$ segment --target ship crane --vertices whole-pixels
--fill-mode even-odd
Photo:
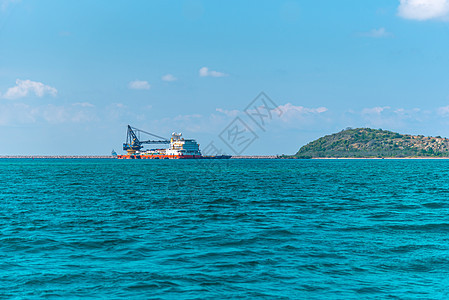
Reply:
[[[143,148],[143,144],[170,144],[170,140],[168,140],[164,138],[148,132],[132,127],[128,125],[126,142],[123,145],[123,150],[127,151],[129,156],[130,155],[134,155],[137,151],[139,151]],[[160,140],[149,140],[141,141],[139,137],[140,137],[140,133],[143,133],[159,139]]]

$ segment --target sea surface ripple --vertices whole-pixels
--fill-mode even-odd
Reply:
[[[288,299],[447,299],[449,294],[449,160],[172,160],[138,161],[82,159],[2,159],[0,163],[0,298],[41,298],[172,299],[249,298]]]

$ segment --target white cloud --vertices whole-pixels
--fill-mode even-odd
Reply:
[[[13,125],[22,124],[45,123],[55,124],[68,123],[81,123],[95,121],[99,119],[95,111],[87,109],[83,107],[71,105],[72,106],[51,105],[53,104],[32,106],[23,103],[11,102],[0,103],[0,125]]]
[[[21,1],[19,0],[0,0],[0,8],[2,11],[6,11],[6,9],[7,9],[9,5],[13,4],[18,3]]]
[[[257,118],[263,118],[263,122],[276,123],[288,124],[295,126],[304,124],[305,123],[311,123],[322,118],[323,113],[329,110],[325,107],[310,108],[302,106],[296,106],[290,103],[288,103],[275,107],[259,106],[245,111],[235,110],[227,110],[216,107],[216,111],[222,113],[219,115],[212,114],[215,119],[220,120],[224,116],[227,121],[238,116],[243,116],[243,119],[247,117],[245,113],[248,113]]]
[[[448,21],[449,19],[449,0],[400,0],[400,4],[398,8],[398,15],[403,18],[422,21],[432,19],[438,19]]]
[[[325,113],[329,110],[325,107],[310,108],[302,106],[297,106],[290,103],[287,103],[283,105],[279,105],[276,109],[272,110],[274,112],[282,112],[282,114],[273,115],[273,119],[276,124],[276,120],[280,121],[280,122],[284,128],[286,126],[292,128],[303,128],[304,126],[308,126],[312,124],[328,122]]]
[[[14,103],[8,102],[0,103],[0,125],[5,125],[29,123],[34,123],[36,120],[36,110],[28,105],[27,104],[12,102]]]
[[[240,111],[238,110],[227,110],[219,108],[216,108],[216,111],[221,113],[227,116],[233,117],[238,116],[236,115],[240,114]]]
[[[223,77],[228,76],[228,74],[216,71],[211,70],[210,71],[208,67],[202,67],[199,71],[199,76],[202,77]]]
[[[325,107],[312,108],[308,108],[301,106],[296,106],[290,103],[286,103],[288,104],[278,106],[278,109],[284,113],[288,114],[289,113],[311,114],[318,114],[326,112],[328,109]]]
[[[377,107],[365,108],[358,112],[351,112],[355,117],[351,123],[356,124],[360,124],[359,127],[383,128],[393,130],[398,130],[402,128],[413,127],[414,124],[421,124],[437,117],[435,112],[424,110],[417,108],[393,108],[389,106],[385,106],[381,107]]]
[[[440,107],[437,109],[437,113],[442,116],[448,116],[449,114],[449,106],[444,106],[446,107]]]
[[[174,75],[170,74],[165,74],[167,75],[162,76],[162,80],[164,81],[171,82],[178,80],[177,79]]]
[[[57,96],[57,90],[53,87],[46,85],[42,83],[29,80],[24,80],[16,79],[16,86],[9,88],[6,93],[2,95],[2,98],[8,99],[12,99],[23,98],[34,92],[35,96],[40,97],[40,98],[48,94],[52,96]]]
[[[362,115],[378,115],[387,110],[391,108],[389,106],[385,106],[383,107],[378,107],[368,108],[364,108],[362,111]]]
[[[94,105],[88,102],[76,102],[78,103],[74,103],[73,106],[88,107],[94,107]]]
[[[81,108],[70,107],[62,106],[48,105],[36,109],[37,116],[41,118],[46,122],[51,124],[74,123],[83,123],[93,121],[97,119],[97,117],[94,112],[90,112]]]
[[[173,118],[173,120],[178,121],[191,121],[202,117],[202,115],[198,114],[191,114],[189,115],[179,115]]]
[[[393,112],[402,118],[415,118],[417,114],[421,113],[425,113],[427,112],[422,112],[421,109],[417,108],[409,109],[400,108],[395,110]]]
[[[136,81],[131,81],[128,85],[128,86],[130,89],[141,90],[148,90],[152,87],[151,86],[147,81],[134,80]]]
[[[377,38],[392,37],[393,35],[393,34],[389,32],[384,28],[382,27],[383,28],[375,29],[370,30],[372,31],[361,33],[361,36]]]

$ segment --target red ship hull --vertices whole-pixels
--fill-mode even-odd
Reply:
[[[118,160],[119,159],[200,159],[203,157],[200,155],[169,155],[157,154],[147,155],[141,154],[139,155],[117,155]]]

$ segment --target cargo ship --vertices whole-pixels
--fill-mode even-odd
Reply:
[[[117,159],[228,159],[232,157],[229,155],[203,156],[199,148],[199,144],[193,139],[185,139],[182,137],[182,133],[177,133],[173,132],[170,140],[164,138],[142,130],[132,127],[128,124],[128,128],[126,141],[123,145],[123,150],[127,151],[127,154],[123,155],[117,155]],[[168,148],[159,148],[143,150],[143,144],[169,144]],[[158,139],[153,139],[141,141],[139,137],[141,133],[149,135]]]

